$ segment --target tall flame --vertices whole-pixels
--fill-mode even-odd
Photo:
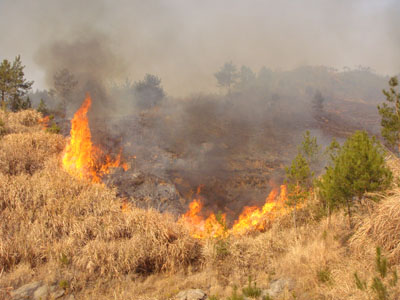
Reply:
[[[66,147],[62,162],[64,169],[72,175],[82,179],[88,179],[93,182],[100,182],[102,177],[110,172],[110,168],[120,166],[126,170],[128,165],[124,164],[121,164],[121,153],[113,160],[109,155],[105,155],[101,149],[92,143],[91,136],[87,114],[92,102],[90,95],[87,94],[86,99],[76,113],[71,121],[70,139]]]

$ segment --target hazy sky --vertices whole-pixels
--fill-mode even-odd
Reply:
[[[118,60],[118,64],[124,65],[107,78],[111,82],[128,78],[135,80],[142,79],[146,72],[161,76],[165,88],[169,94],[178,95],[205,90],[215,87],[214,72],[226,61],[231,60],[239,66],[245,64],[257,71],[263,65],[275,69],[289,69],[302,65],[327,65],[339,68],[345,67],[368,66],[381,74],[393,75],[400,72],[400,0],[394,0],[240,0],[101,0],[0,0],[0,58],[12,59],[15,55],[20,54],[25,65],[27,78],[35,80],[34,88],[43,88],[49,86],[50,70],[41,54],[55,43],[73,44],[94,34]],[[96,49],[80,50],[74,56],[96,55]],[[96,68],[101,68],[102,61],[98,59]]]

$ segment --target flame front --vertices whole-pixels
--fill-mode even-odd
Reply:
[[[183,215],[181,217],[178,222],[186,224],[189,228],[192,236],[198,238],[215,237],[219,237],[223,236],[227,233],[225,224],[226,220],[226,215],[224,214],[218,215],[218,217],[213,213],[210,214],[206,220],[200,215],[203,205],[200,198],[201,186],[199,186],[197,190],[196,196],[194,200],[189,204],[189,210]]]
[[[189,205],[189,209],[179,220],[179,222],[185,222],[189,227],[192,236],[196,238],[223,237],[230,234],[235,235],[240,235],[256,231],[261,231],[265,230],[268,224],[276,218],[287,214],[291,212],[291,209],[285,205],[287,198],[286,185],[280,185],[280,192],[278,188],[272,189],[267,198],[262,208],[254,206],[250,207],[244,207],[243,211],[230,229],[226,228],[226,215],[222,214],[218,217],[212,213],[205,219],[200,215],[203,206],[199,196],[200,190],[198,190],[197,196]]]
[[[128,165],[124,164],[121,164],[121,153],[113,160],[109,155],[105,155],[101,149],[92,144],[91,135],[87,114],[92,102],[90,95],[88,94],[85,100],[72,119],[71,124],[70,139],[66,147],[62,162],[64,169],[72,175],[82,179],[87,179],[93,182],[100,182],[102,177],[110,172],[110,168],[120,166],[126,170]]]

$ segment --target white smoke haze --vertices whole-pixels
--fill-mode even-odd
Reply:
[[[49,69],[38,56],[42,50],[57,41],[67,42],[86,37],[92,32],[105,36],[103,42],[125,63],[125,67],[120,74],[109,74],[116,80],[128,77],[134,80],[140,79],[147,73],[155,74],[162,78],[164,87],[171,95],[182,96],[192,92],[216,91],[213,73],[223,62],[231,60],[240,65],[248,65],[256,71],[264,65],[273,69],[291,69],[303,65],[324,65],[338,68],[362,65],[370,67],[380,74],[396,75],[400,69],[400,31],[399,26],[400,2],[395,0],[338,0],[270,1],[264,0],[242,1],[220,0],[190,1],[168,0],[134,1],[121,0],[57,1],[48,0],[24,1],[2,0],[0,4],[0,47],[2,57],[12,58],[21,53],[28,77],[36,81],[35,88],[51,88]]]

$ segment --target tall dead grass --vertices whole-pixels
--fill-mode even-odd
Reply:
[[[400,262],[400,188],[395,188],[392,192],[378,203],[370,215],[365,216],[360,222],[359,226],[351,241],[354,246],[360,248],[364,247],[366,245],[371,244],[382,247],[386,252],[389,259],[394,263],[399,264]]]
[[[1,110],[0,113],[0,119],[4,124],[5,133],[24,133],[35,132],[39,131],[42,126],[39,124],[39,120],[42,118],[42,114],[32,109],[24,110],[14,113]]]

